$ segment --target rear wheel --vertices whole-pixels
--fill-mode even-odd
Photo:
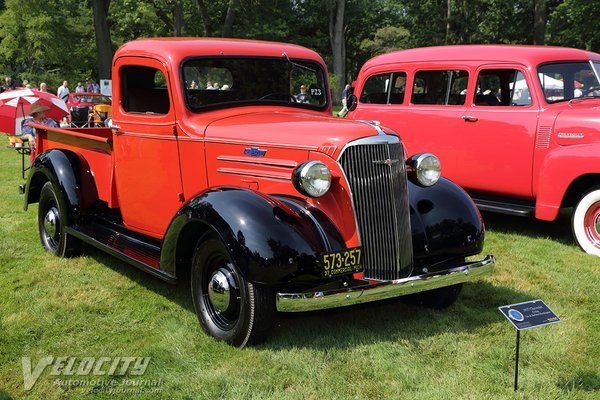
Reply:
[[[572,228],[575,239],[581,248],[587,253],[600,256],[600,187],[595,187],[582,196],[575,208],[572,218]]]
[[[240,275],[230,256],[224,243],[214,233],[204,236],[198,243],[193,257],[191,275],[191,288],[195,310],[201,325],[208,334],[234,346],[241,347],[262,342],[267,336],[275,316],[275,297],[271,290],[248,282]]]
[[[76,238],[67,234],[65,228],[67,223],[66,218],[66,210],[63,209],[59,200],[60,192],[57,192],[51,182],[46,182],[42,188],[40,194],[38,213],[38,224],[41,243],[46,250],[60,257],[70,257],[78,254],[81,247],[81,242]]]

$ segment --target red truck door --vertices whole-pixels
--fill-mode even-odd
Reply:
[[[448,176],[467,190],[526,198],[532,198],[532,176],[535,136],[539,110],[531,89],[533,84],[522,69],[503,66],[486,65],[478,68],[475,88],[467,102],[467,109],[462,117],[461,144],[468,152],[458,165],[457,176]]]
[[[161,62],[147,58],[123,57],[115,62],[120,84],[113,86],[114,101],[113,106],[113,124],[117,126],[114,137],[115,174],[117,193],[124,224],[130,229],[157,237],[163,236],[173,216],[181,206],[182,188],[174,109],[168,71]]]

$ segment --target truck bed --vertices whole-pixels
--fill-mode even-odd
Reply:
[[[113,134],[112,129],[103,127],[85,128],[50,128],[45,126],[32,124],[36,129],[37,133],[36,144],[36,155],[51,149],[59,149],[68,150],[80,155],[88,164],[96,182],[99,199],[107,202],[110,207],[117,207],[117,200],[112,189],[114,184],[114,178],[112,138]]]

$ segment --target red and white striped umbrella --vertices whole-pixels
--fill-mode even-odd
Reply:
[[[13,135],[20,134],[21,128],[21,123],[24,118],[30,115],[30,109],[31,105],[37,103],[51,108],[46,112],[46,116],[55,120],[59,120],[68,115],[68,111],[65,102],[53,94],[31,89],[22,89],[20,90],[13,90],[0,93],[0,132],[4,132]]]

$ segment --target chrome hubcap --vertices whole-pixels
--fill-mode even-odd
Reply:
[[[230,308],[232,297],[232,290],[237,289],[237,283],[231,273],[231,272],[223,268],[221,268],[214,272],[210,279],[208,287],[208,292],[209,298],[214,308],[217,313],[225,313]]]
[[[589,241],[597,248],[600,248],[600,202],[597,202],[590,207],[584,216],[585,232]]]
[[[56,238],[57,230],[57,226],[59,218],[58,210],[54,207],[51,207],[46,214],[44,220],[44,228],[48,235],[52,238]]]

